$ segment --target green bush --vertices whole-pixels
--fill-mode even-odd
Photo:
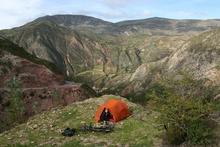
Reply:
[[[210,144],[213,137],[213,131],[204,123],[205,122],[200,119],[189,122],[189,129],[190,131],[188,133],[187,140],[189,140],[192,144],[196,145],[197,144],[201,144],[203,145]]]
[[[170,127],[168,132],[167,130],[164,134],[163,140],[164,139],[170,143],[172,144],[176,144],[176,145],[180,144],[186,140],[186,133],[181,129],[177,126],[173,126],[171,129]]]
[[[164,138],[166,142],[177,145],[187,141],[194,145],[205,145],[210,144],[213,138],[214,134],[213,130],[207,125],[207,121],[211,121],[207,117],[214,112],[216,107],[212,99],[211,90],[207,88],[202,85],[202,81],[194,80],[187,74],[183,73],[177,76],[179,78],[174,78],[175,76],[171,79],[163,79],[161,83],[157,84],[152,90],[150,95],[147,96],[152,98],[149,103],[152,108],[160,113],[158,120],[163,125],[166,130],[164,133],[165,137]]]
[[[19,78],[15,76],[14,77],[8,80],[7,83],[7,87],[9,94],[9,104],[7,110],[8,114],[7,117],[9,121],[9,124],[13,123],[15,124],[22,121],[22,115],[23,115],[25,111],[25,107],[23,103],[23,97],[24,99],[23,90],[22,92],[23,85]]]

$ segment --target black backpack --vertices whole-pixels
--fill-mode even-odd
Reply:
[[[65,136],[73,136],[75,133],[75,129],[73,128],[74,129],[70,129],[69,127],[65,129],[63,133],[62,131],[62,135]]]

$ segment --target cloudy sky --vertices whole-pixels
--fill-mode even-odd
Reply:
[[[220,19],[220,0],[156,0],[0,0],[0,29],[8,29],[20,26],[25,24],[39,17],[47,15],[66,14],[78,14],[96,17],[104,20],[112,22],[116,22],[126,20],[143,19],[153,17],[162,17],[176,19]]]

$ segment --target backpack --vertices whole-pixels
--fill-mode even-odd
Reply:
[[[73,128],[74,129],[70,129],[69,127],[65,129],[63,133],[62,131],[62,135],[65,136],[73,136],[75,133],[75,129]]]

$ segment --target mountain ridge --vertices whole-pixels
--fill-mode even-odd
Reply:
[[[220,19],[209,19],[205,20],[193,19],[174,19],[158,17],[155,17],[143,19],[119,21],[114,23],[97,18],[91,16],[79,15],[75,15],[62,14],[58,15],[49,15],[41,17],[38,18],[20,27],[26,27],[37,23],[47,21],[45,20],[50,21],[58,25],[73,29],[88,31],[95,33],[107,34],[119,36],[117,35],[126,35],[125,31],[134,33],[138,26],[142,28],[153,29],[160,29],[161,34],[162,33],[167,34],[167,32],[162,31],[165,30],[175,30],[175,28],[177,28],[175,34],[178,34],[183,32],[185,33],[189,31],[197,32],[218,27],[220,27],[219,23]],[[155,34],[155,31],[150,32]],[[207,24],[209,25],[203,25],[203,23]],[[128,24],[130,28],[126,27]],[[168,35],[174,35],[169,33],[168,33]],[[16,29],[19,28],[18,26]],[[140,30],[139,33],[141,32]]]

